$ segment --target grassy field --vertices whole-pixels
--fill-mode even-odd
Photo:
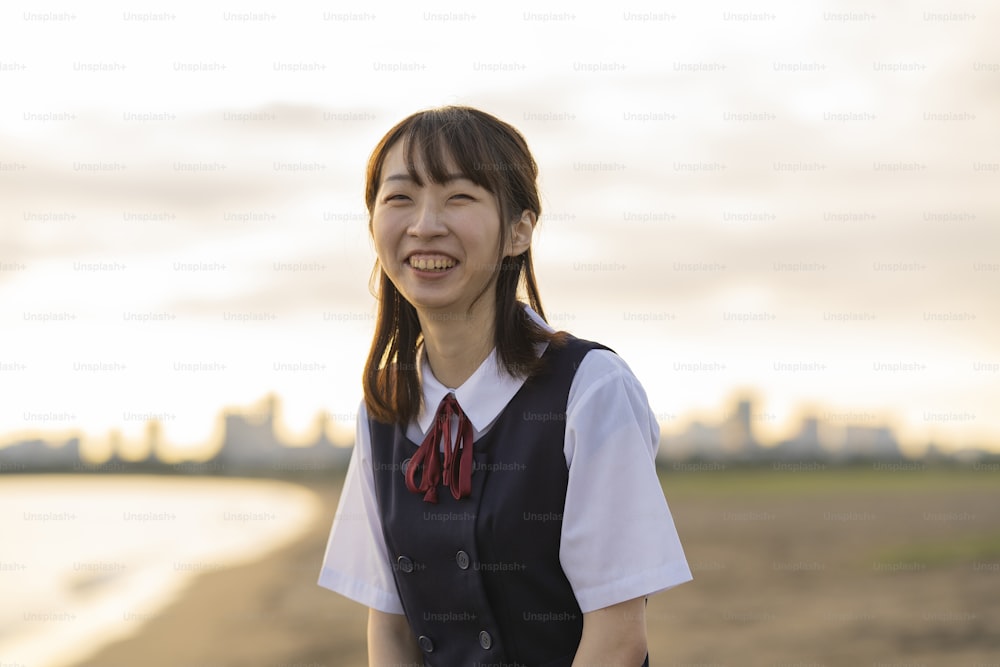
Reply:
[[[663,475],[664,487],[695,574],[695,582],[651,600],[650,634],[665,664],[786,665],[1000,665],[1000,619],[996,614],[1000,591],[1000,474],[987,470],[868,466],[848,469],[813,468],[693,470],[668,468]]]
[[[651,665],[665,667],[767,666],[772,667],[1000,666],[1000,472],[985,469],[776,467],[749,469],[678,465],[664,467],[661,479],[696,580],[651,598],[647,610]],[[340,483],[300,480],[319,494],[330,510],[306,539],[265,562],[209,575],[183,600],[149,624],[142,634],[82,663],[89,665],[163,665],[359,667],[364,666],[364,608],[316,587],[315,581]]]
[[[1000,478],[1000,466],[959,467],[955,466],[926,466],[920,462],[890,463],[870,463],[847,467],[835,467],[826,463],[779,463],[756,467],[735,466],[718,463],[681,463],[667,464],[660,469],[661,480],[668,495],[697,496],[804,494],[808,495],[827,494],[843,495],[855,492],[947,492],[997,489]]]

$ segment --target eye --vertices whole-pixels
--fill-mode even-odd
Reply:
[[[464,199],[472,201],[475,201],[475,198],[468,194],[464,193],[458,193],[451,196],[451,199]]]
[[[409,199],[409,197],[403,194],[393,194],[385,197],[383,201],[384,203],[404,201]]]

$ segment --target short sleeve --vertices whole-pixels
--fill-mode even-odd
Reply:
[[[371,442],[366,408],[363,401],[358,411],[355,443],[331,530],[319,578],[319,585],[369,607],[388,613],[404,614],[395,584],[389,560],[376,499],[371,460]]]
[[[670,588],[693,579],[657,474],[655,459],[660,430],[642,387],[624,361],[611,351],[593,350],[585,356],[573,380],[567,406],[565,453],[569,472],[560,547],[560,562],[584,613]]]

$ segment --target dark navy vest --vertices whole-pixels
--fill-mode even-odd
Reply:
[[[447,488],[440,486],[436,505],[407,489],[403,472],[418,444],[407,439],[403,428],[370,420],[375,488],[394,577],[408,622],[429,667],[570,667],[582,634],[583,616],[559,560],[560,537],[568,476],[564,453],[565,419],[568,394],[577,367],[590,349],[609,349],[599,344],[569,336],[565,345],[546,347],[544,371],[524,383],[485,435],[475,442],[471,496],[456,501]]]

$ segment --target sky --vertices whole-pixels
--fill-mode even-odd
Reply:
[[[100,457],[113,430],[136,452],[148,417],[157,417],[179,457],[204,455],[222,408],[250,406],[271,391],[281,396],[286,437],[307,439],[321,410],[351,432],[376,306],[367,284],[374,258],[362,197],[364,161],[382,134],[412,111],[444,104],[472,104],[503,118],[523,131],[540,166],[543,209],[533,251],[544,304],[551,324],[615,348],[637,373],[667,434],[722,415],[739,395],[755,396],[755,426],[765,441],[788,436],[805,413],[833,423],[889,424],[914,453],[926,445],[1000,447],[1000,226],[1000,49],[994,37],[1000,14],[992,3],[759,3],[643,3],[588,8],[566,3],[509,3],[491,8],[393,3],[148,3],[34,6],[22,1],[0,9],[0,444],[36,434],[83,433],[86,450]]]

